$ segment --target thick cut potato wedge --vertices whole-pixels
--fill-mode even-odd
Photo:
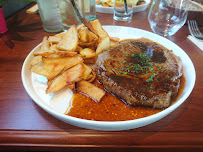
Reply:
[[[107,38],[105,37],[109,37],[107,32],[102,28],[101,24],[97,18],[96,20],[92,21],[90,21],[90,23],[96,32],[98,36],[102,39]]]
[[[85,26],[83,23],[79,25],[78,24],[77,29],[78,31]]]
[[[46,69],[45,70],[43,63],[41,62],[43,61],[39,62],[38,63],[33,65],[30,70],[35,73],[41,75],[46,76],[44,77],[51,78],[52,77],[53,79],[52,73],[47,72]]]
[[[121,41],[120,40],[120,38],[116,37],[110,37],[110,41],[117,42]]]
[[[82,30],[81,28],[78,34],[78,36],[80,40],[81,41],[86,43],[89,42],[89,34],[87,28],[83,27]]]
[[[78,64],[73,67],[65,71],[53,79],[54,80],[49,81],[48,86],[47,90],[46,88],[46,93],[49,94],[49,93],[58,91],[63,88],[67,85],[71,87],[73,87],[72,84],[76,82],[82,75],[83,71],[83,67],[82,64]]]
[[[73,25],[66,33],[61,41],[57,44],[57,48],[65,51],[75,51],[76,48],[78,44],[78,35],[77,30],[75,25]]]
[[[34,54],[34,56],[36,56],[44,53],[49,51],[50,47],[49,43],[48,38],[46,35],[43,39],[42,43],[40,47],[40,50],[36,51]]]
[[[55,36],[60,38],[63,39],[63,38],[67,32],[68,31],[64,32],[63,32],[56,35]]]
[[[99,88],[93,84],[89,82],[82,80],[83,81],[79,81],[77,84],[76,89],[79,93],[80,92],[84,93],[98,102],[100,102],[102,98],[105,94],[105,91]]]
[[[118,45],[119,43],[120,42],[111,41],[110,39],[110,48],[112,48]]]
[[[82,51],[84,49],[82,47],[78,45],[75,51],[78,52]]]
[[[43,53],[45,54],[40,54],[42,57],[53,58],[70,57],[77,55],[77,52],[71,52],[63,51],[53,50],[51,51]]]
[[[62,38],[55,36],[49,36],[48,40],[50,44],[51,43],[56,44],[60,42]]]
[[[80,50],[80,55],[85,58],[91,58],[95,56],[96,55],[94,50],[93,50],[89,48],[87,48],[83,49],[81,52]]]
[[[77,55],[72,57],[56,58],[44,58],[43,56],[42,60],[44,67],[45,71],[47,71],[50,75],[46,78],[51,79],[58,75],[62,70],[65,70],[70,68],[78,64],[83,62],[83,60],[81,56]]]
[[[110,47],[110,41],[109,37],[105,37],[107,38],[102,39],[97,47],[96,51],[96,55],[100,54],[105,50],[109,49]]]
[[[31,66],[32,66],[42,61],[42,56],[35,56],[31,62]]]
[[[94,34],[98,36],[97,31],[95,31],[95,30],[91,23],[85,18],[83,18],[83,24],[87,27],[89,31],[93,32]]]
[[[87,79],[91,73],[92,72],[92,68],[91,68],[85,64],[83,64],[84,70],[82,76],[83,79],[86,80],[87,80]]]

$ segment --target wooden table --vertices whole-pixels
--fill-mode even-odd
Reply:
[[[202,151],[203,149],[203,88],[203,52],[186,38],[189,33],[188,28],[185,24],[174,36],[168,38],[178,45],[188,54],[195,66],[197,76],[195,86],[192,93],[182,105],[166,117],[150,125],[132,130],[111,132],[99,131],[84,129],[67,124],[53,117],[36,105],[28,95],[23,87],[21,79],[21,70],[23,62],[31,50],[42,41],[42,38],[47,35],[52,35],[56,33],[47,33],[43,31],[39,14],[29,15],[25,13],[26,8],[7,19],[7,25],[9,30],[6,34],[1,35],[0,44],[0,131],[0,150],[53,151],[133,151],[137,150],[144,151],[186,151]],[[98,13],[97,17],[103,25],[118,25],[139,28],[144,30],[151,31],[147,17],[148,11],[135,13],[131,22],[115,22],[112,15]]]

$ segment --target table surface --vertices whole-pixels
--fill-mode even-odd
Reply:
[[[152,124],[140,128],[124,131],[109,132],[84,129],[67,124],[53,117],[36,105],[28,95],[22,84],[21,75],[21,68],[26,57],[33,48],[41,42],[43,37],[57,33],[47,33],[43,31],[39,14],[25,14],[27,7],[6,20],[8,28],[8,32],[0,36],[0,124],[0,150],[55,151],[115,151],[133,151],[137,150],[144,151],[178,151],[182,150],[187,151],[203,151],[203,94],[203,71],[203,52],[190,41],[187,37],[189,33],[187,25],[185,25],[174,35],[168,38],[182,48],[188,55],[191,59],[195,67],[196,73],[196,84],[191,94],[183,104],[173,112],[164,118]],[[118,22],[113,20],[113,15],[97,13],[97,17],[100,21],[102,25],[116,25],[133,27],[149,31],[151,31],[147,18],[148,10],[143,12],[135,13],[131,22]]]

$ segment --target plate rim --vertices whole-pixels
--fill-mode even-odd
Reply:
[[[30,93],[32,92],[28,87],[25,81],[26,77],[25,68],[29,59],[33,57],[32,56],[34,52],[41,44],[41,43],[36,46],[27,56],[23,63],[23,65],[21,71],[21,77],[23,85],[26,91],[33,101],[44,110],[53,116],[60,120],[73,125],[78,126],[77,123],[79,122],[83,124],[81,127],[81,125],[78,127],[84,128],[97,130],[112,131],[126,130],[133,129],[151,124],[161,119],[169,114],[180,106],[189,96],[194,88],[194,87],[196,80],[196,74],[194,65],[189,57],[185,51],[181,49],[178,45],[171,41],[163,37],[156,34],[155,35],[162,38],[171,43],[172,43],[181,50],[182,50],[189,59],[192,64],[192,70],[194,71],[193,75],[194,79],[192,79],[192,82],[189,89],[184,96],[180,99],[177,100],[180,102],[175,102],[174,104],[167,108],[153,115],[137,119],[121,121],[104,121],[88,120],[74,117],[59,113],[45,105],[45,103],[41,103],[40,101],[36,101],[36,97],[32,94]],[[131,28],[136,30],[140,30],[147,33],[154,34],[154,33],[144,30],[136,28],[124,26],[103,25],[104,30],[106,26],[107,28],[111,27],[116,28],[114,27],[123,28]],[[137,127],[134,123],[138,122],[136,123],[143,123]],[[116,129],[112,128],[111,129],[112,125],[116,126]],[[71,122],[65,120],[68,118]],[[102,126],[103,125],[104,129],[98,126]],[[135,127],[131,128],[133,124]],[[126,126],[130,125],[129,126],[131,127],[125,127]],[[32,73],[30,70],[30,74]],[[150,123],[147,122],[149,121]]]
[[[113,7],[105,7],[100,5],[96,5],[96,12],[104,13],[109,14],[113,14]],[[146,0],[146,3],[142,5],[138,5],[133,7],[133,13],[138,12],[140,12],[146,10],[149,5],[151,2],[151,0]],[[100,9],[108,10],[110,12],[102,12]],[[138,11],[137,11],[136,8],[139,9],[143,9]],[[98,10],[99,8],[99,12]]]

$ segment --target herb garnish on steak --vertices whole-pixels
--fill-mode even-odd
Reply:
[[[96,63],[98,80],[104,85],[105,89],[119,97],[123,99],[127,104],[132,105],[139,105],[148,106],[156,108],[165,108],[169,106],[171,102],[171,97],[175,95],[178,91],[180,80],[181,75],[182,77],[182,63],[180,58],[173,54],[173,52],[169,50],[154,42],[147,40],[141,41],[137,40],[122,42],[114,48],[106,51],[99,55]]]

